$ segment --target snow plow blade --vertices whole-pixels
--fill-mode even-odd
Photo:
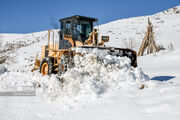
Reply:
[[[109,47],[103,47],[89,46],[79,46],[78,48],[94,49],[96,48],[100,50],[107,50],[107,53],[113,56],[122,57],[127,57],[131,60],[131,64],[133,67],[137,67],[137,56],[136,52],[130,49],[121,48]]]

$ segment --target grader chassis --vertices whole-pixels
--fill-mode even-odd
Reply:
[[[53,73],[58,73],[60,76],[65,73],[67,69],[73,67],[74,65],[73,61],[73,57],[77,54],[82,54],[80,53],[76,53],[72,48],[78,47],[87,49],[91,49],[95,48],[108,51],[109,54],[118,56],[122,57],[125,56],[129,58],[130,58],[132,67],[136,67],[137,66],[136,53],[135,51],[128,49],[109,47],[105,47],[104,43],[109,41],[109,36],[100,36],[101,40],[99,42],[98,38],[98,34],[97,29],[93,29],[93,23],[99,21],[97,20],[99,19],[82,16],[76,15],[74,16],[61,19],[60,18],[61,27],[60,25],[59,38],[58,44],[54,39],[54,31],[50,30],[48,30],[48,41],[47,45],[43,46],[42,45],[41,58],[42,59],[38,59],[38,53],[35,61],[35,65],[33,70],[40,69],[40,73],[43,75],[49,75]],[[51,44],[50,42],[50,37],[52,31],[53,40]]]

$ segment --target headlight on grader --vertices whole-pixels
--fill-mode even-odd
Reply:
[[[101,40],[105,42],[109,42],[109,36],[103,36],[102,35]]]
[[[101,45],[103,46],[105,42],[109,42],[109,36],[101,36]]]

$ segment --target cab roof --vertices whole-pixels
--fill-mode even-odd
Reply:
[[[63,18],[59,20],[60,22],[64,21],[68,21],[72,19],[86,20],[91,20],[89,21],[97,22],[99,20],[97,18],[87,17],[86,16],[74,15],[74,16]]]

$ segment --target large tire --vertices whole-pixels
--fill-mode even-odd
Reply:
[[[59,76],[61,76],[67,71],[68,65],[68,57],[63,55],[61,58],[59,66]]]
[[[50,57],[45,57],[45,59],[44,57],[40,63],[40,73],[43,75],[51,75],[54,71],[53,62],[54,64],[54,58]]]
[[[68,60],[68,65],[70,69],[74,67],[75,66],[74,61],[73,51],[71,51],[70,53],[69,62]]]

